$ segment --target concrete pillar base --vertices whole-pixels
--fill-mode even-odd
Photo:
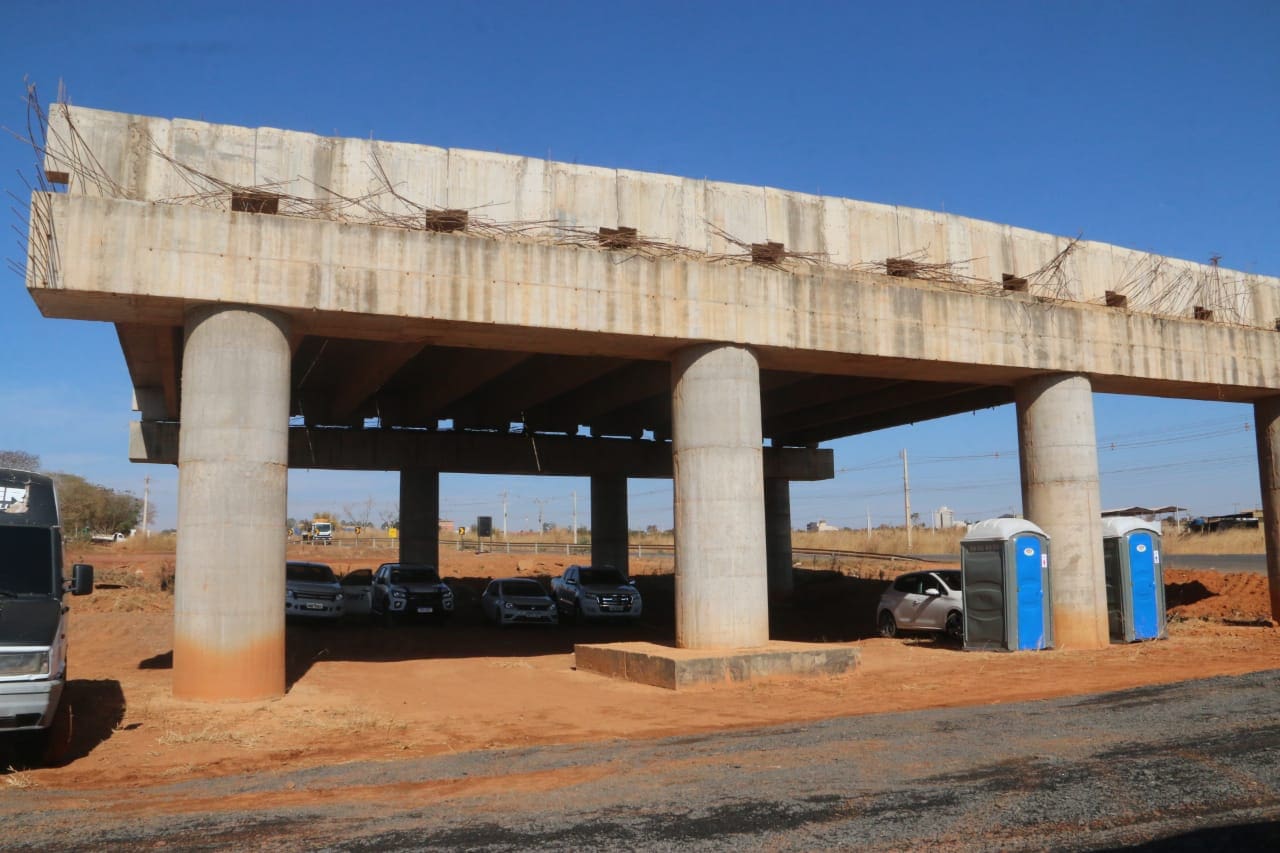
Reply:
[[[1056,375],[1035,377],[1018,384],[1015,390],[1017,412],[1024,515],[1050,535],[1050,580],[1055,646],[1064,649],[1087,649],[1107,647],[1109,639],[1101,526],[1101,509],[1091,383],[1085,375]]]

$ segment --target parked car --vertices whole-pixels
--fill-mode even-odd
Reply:
[[[939,570],[908,573],[898,577],[882,595],[877,606],[877,624],[882,637],[894,637],[901,630],[942,632],[955,639],[963,639],[962,573],[957,570]]]
[[[365,568],[351,571],[341,577],[339,581],[343,591],[344,614],[350,616],[364,616],[370,613],[370,601],[373,573],[373,569]]]
[[[427,564],[399,563],[383,563],[373,575],[370,591],[370,613],[373,618],[380,618],[389,625],[399,618],[442,620],[452,613],[454,606],[454,593],[440,578],[437,567]]]
[[[286,567],[285,616],[327,619],[339,619],[344,613],[344,592],[330,566],[321,563],[288,561]]]
[[[638,589],[617,569],[607,566],[596,567],[572,565],[567,567],[563,575],[552,580],[552,595],[561,614],[575,620],[586,619],[632,620],[638,618],[642,611],[642,600]]]
[[[487,587],[481,597],[481,607],[487,619],[500,626],[523,623],[557,624],[558,612],[554,601],[538,581],[528,578],[503,578],[493,580]]]

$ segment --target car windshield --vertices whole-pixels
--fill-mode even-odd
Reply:
[[[602,568],[583,568],[580,573],[580,582],[587,585],[604,584],[610,584],[619,585],[625,583],[621,573],[614,569]]]
[[[335,576],[330,566],[319,564],[309,564],[289,563],[287,567],[286,578],[290,581],[315,582],[335,582]]]
[[[502,594],[513,596],[529,596],[540,597],[545,596],[545,592],[541,586],[536,581],[525,579],[505,581],[501,584]]]
[[[955,591],[961,590],[962,586],[962,573],[959,571],[944,571],[937,573],[949,589]]]
[[[36,595],[49,596],[55,594],[55,565],[54,536],[48,527],[0,527],[0,575],[0,593],[6,595]]]
[[[437,583],[440,579],[437,570],[429,567],[420,567],[418,568],[398,568],[392,570],[390,579],[392,583]]]

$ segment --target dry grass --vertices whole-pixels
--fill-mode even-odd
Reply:
[[[15,770],[11,765],[3,777],[7,786],[19,789],[26,789],[36,787],[37,783],[27,773]]]
[[[200,729],[182,732],[175,729],[168,729],[156,739],[159,744],[167,746],[175,746],[197,744],[230,744],[244,748],[254,748],[260,740],[257,736],[247,735],[228,729],[208,725]]]
[[[1263,534],[1261,529],[1249,529],[1237,528],[1211,533],[1191,533],[1166,529],[1163,538],[1164,552],[1171,554],[1260,554],[1265,553]]]
[[[911,534],[911,546],[907,547],[907,532],[905,528],[879,528],[868,531],[843,530],[823,532],[794,532],[792,536],[793,548],[851,551],[885,554],[958,554],[960,549],[959,543],[967,531],[964,527],[937,530],[925,528],[914,529]]]

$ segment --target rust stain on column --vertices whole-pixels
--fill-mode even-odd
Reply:
[[[192,640],[175,637],[174,648],[173,693],[176,698],[199,701],[249,701],[276,698],[285,692],[284,636],[282,631],[279,636],[265,637],[249,645],[224,649],[209,649]]]

